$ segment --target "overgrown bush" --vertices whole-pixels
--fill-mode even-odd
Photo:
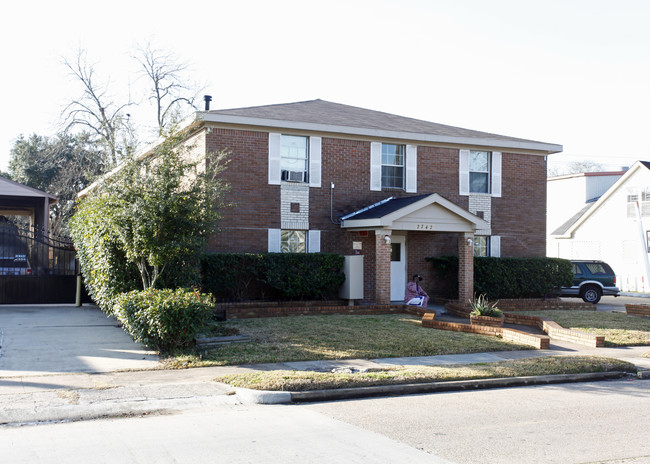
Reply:
[[[104,219],[108,213],[109,204],[105,197],[97,197],[90,201],[84,202],[83,207],[78,207],[70,222],[70,231],[75,244],[85,284],[89,295],[96,304],[104,311],[112,314],[114,298],[122,293],[141,288],[140,275],[135,265],[128,262],[118,240],[114,235],[114,231]]]
[[[203,294],[187,289],[150,289],[142,291],[133,291],[117,296],[114,308],[116,316],[133,339],[157,350],[166,351],[191,345],[196,335],[208,322],[214,308],[214,303],[210,295]]]
[[[541,298],[553,295],[555,290],[561,287],[571,285],[573,278],[572,267],[570,261],[558,258],[537,257],[527,258],[512,258],[474,257],[474,293],[483,294],[492,299]],[[441,286],[446,289],[452,289],[444,296],[451,299],[458,298],[458,257],[453,256],[426,258],[430,263]]]
[[[342,270],[344,259],[341,255],[321,253],[273,253],[257,254],[235,253],[204,254],[201,259],[202,289],[213,294],[217,298],[238,300],[270,297],[287,300],[312,299],[324,299],[335,297],[340,286],[346,280]]]

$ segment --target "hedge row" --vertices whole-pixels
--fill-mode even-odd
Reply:
[[[203,291],[213,294],[217,299],[239,301],[243,299],[268,298],[289,300],[312,299],[326,299],[335,297],[345,278],[342,270],[344,259],[342,255],[319,253],[273,253],[261,254],[239,253],[215,253],[201,255],[201,284]]]
[[[540,257],[526,258],[508,258],[474,257],[474,292],[478,295],[485,294],[490,300],[512,298],[542,298],[552,294],[560,287],[572,285],[573,275],[571,262],[565,259]],[[452,256],[426,258],[432,265],[440,289],[444,289],[445,296],[451,298],[458,298],[458,257]]]

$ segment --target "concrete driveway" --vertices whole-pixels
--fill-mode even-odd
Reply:
[[[86,305],[79,307],[72,305],[0,305],[0,377],[16,377],[77,372],[96,373],[130,369],[144,369],[157,367],[159,362],[157,354],[136,343],[119,326],[117,320],[110,318],[95,306]]]

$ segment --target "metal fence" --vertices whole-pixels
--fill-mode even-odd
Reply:
[[[67,237],[55,236],[19,223],[12,222],[0,216],[0,304],[53,303],[74,303],[76,295],[76,277],[79,272],[79,268],[75,250],[71,239]],[[87,295],[83,300],[88,301]]]

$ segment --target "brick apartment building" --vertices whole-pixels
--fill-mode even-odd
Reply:
[[[461,302],[473,296],[473,255],[502,256],[546,256],[546,156],[561,151],[563,146],[469,130],[320,100],[225,110],[209,110],[209,99],[188,125],[190,142],[204,155],[223,149],[230,150],[230,164],[223,175],[232,188],[227,199],[236,205],[226,212],[210,244],[210,251],[247,252],[328,252],[346,255],[363,255],[364,300],[382,304],[403,299],[405,286],[412,274],[423,274],[425,290],[434,295],[436,288],[424,257],[457,254],[460,258],[459,285]]]

